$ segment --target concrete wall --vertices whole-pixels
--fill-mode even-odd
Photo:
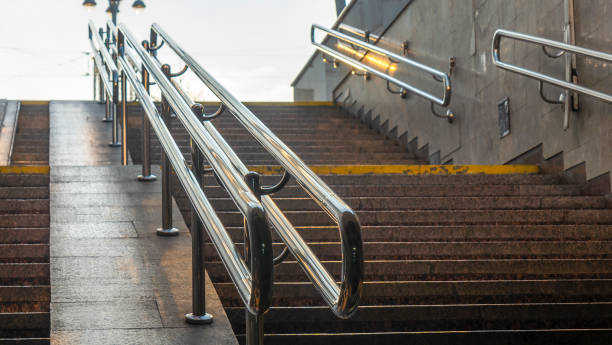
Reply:
[[[326,90],[333,89],[331,97],[338,96],[353,113],[366,114],[382,123],[405,142],[425,150],[433,161],[445,162],[450,161],[456,164],[495,164],[506,163],[536,147],[540,147],[544,160],[562,153],[563,167],[567,169],[586,162],[586,177],[590,179],[612,171],[612,106],[586,96],[580,96],[580,112],[572,114],[569,130],[563,130],[563,106],[545,103],[539,98],[537,81],[495,68],[491,58],[491,38],[497,27],[562,41],[563,37],[563,0],[470,0],[414,0],[384,34],[383,39],[394,42],[410,41],[408,57],[448,72],[448,59],[453,55],[456,59],[456,66],[452,74],[453,95],[450,107],[458,116],[453,124],[432,116],[428,102],[414,95],[402,99],[387,92],[385,83],[375,77],[368,81],[350,75],[335,85],[336,75],[344,71],[332,70],[333,78],[326,77]],[[576,0],[575,4],[577,45],[612,53],[612,23],[609,19],[612,14],[612,2],[608,0]],[[548,59],[539,47],[511,41],[503,41],[502,54],[507,61],[564,78],[564,59]],[[577,71],[580,84],[607,92],[612,92],[611,66],[594,59],[578,57]],[[441,93],[440,87],[432,78],[401,67],[394,75],[433,92]],[[511,134],[500,139],[497,105],[505,96],[510,98]],[[546,85],[546,94],[551,98],[557,98],[561,90]]]

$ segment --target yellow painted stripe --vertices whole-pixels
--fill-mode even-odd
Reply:
[[[474,174],[501,175],[506,174],[536,174],[540,172],[538,165],[329,165],[315,165],[310,167],[317,175],[353,175],[376,174],[428,175],[451,175]],[[249,166],[249,170],[257,172],[264,175],[277,175],[283,173],[283,168],[279,166]]]
[[[23,174],[44,175],[48,175],[50,172],[50,166],[0,166],[0,174]]]
[[[48,105],[49,103],[49,101],[35,100],[24,100],[19,102],[23,105]]]

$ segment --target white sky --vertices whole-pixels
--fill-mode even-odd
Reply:
[[[123,0],[120,8],[119,21],[127,24],[138,39],[148,38],[150,23],[157,22],[188,52],[220,82],[240,99],[255,101],[292,100],[291,82],[313,52],[309,37],[312,22],[330,26],[335,19],[335,2],[330,0],[145,0],[147,8],[143,14],[136,14],[131,7],[133,0]],[[97,0],[98,6],[89,14],[81,5],[83,0],[0,0],[0,98],[27,100],[74,99],[92,99],[92,78],[84,74],[91,73],[91,61],[84,53],[90,51],[87,35],[87,23],[90,18],[99,26],[104,24],[108,18],[104,12],[108,4],[107,0]],[[211,94],[205,91],[205,86],[186,75],[184,85],[200,100],[213,100]],[[168,48],[159,51],[162,62],[174,62]],[[173,69],[180,69],[183,65],[172,63]]]

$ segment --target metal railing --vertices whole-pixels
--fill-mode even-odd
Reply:
[[[103,29],[96,32],[94,23],[89,20],[88,27],[88,33],[94,61],[94,100],[96,95],[95,88],[97,75],[99,82],[99,92],[100,102],[106,103],[106,114],[103,121],[108,122],[113,122],[112,139],[110,146],[119,146],[118,135],[118,125],[117,121],[119,89],[118,71],[115,60],[108,50],[110,46],[109,35],[107,31],[106,41],[103,37],[104,33]]]
[[[584,48],[578,46],[552,40],[511,31],[499,29],[493,34],[492,45],[492,55],[493,63],[500,68],[521,75],[534,79],[539,81],[539,88],[542,98],[549,103],[560,103],[565,104],[570,101],[566,93],[564,97],[560,97],[559,101],[550,101],[545,98],[542,91],[542,84],[545,83],[557,86],[566,90],[594,97],[612,104],[612,95],[581,86],[574,82],[560,79],[502,61],[501,52],[501,43],[503,38],[511,39],[542,46],[544,52],[547,56],[555,58],[567,53],[575,54],[589,57],[612,63],[612,54],[602,52]],[[561,52],[557,54],[552,54],[547,51],[546,48],[554,48]],[[567,128],[568,124],[564,122],[564,127]]]
[[[157,24],[152,24],[150,40],[140,45],[124,24],[113,27],[109,22],[108,29],[116,39],[116,47],[109,50],[116,52],[123,92],[127,82],[131,85],[145,111],[143,126],[151,124],[162,145],[162,199],[171,201],[169,173],[171,165],[186,191],[196,216],[192,218],[193,262],[193,299],[194,312],[190,317],[197,322],[199,316],[206,320],[204,297],[203,244],[203,228],[207,231],[247,308],[247,344],[263,344],[263,315],[270,305],[273,266],[283,261],[289,252],[293,255],[335,315],[341,318],[351,317],[358,307],[363,283],[363,249],[360,224],[354,211],[331,190],[302,160],[277,137],[242,103],[212,77]],[[340,286],[325,268],[270,196],[281,189],[292,176],[339,226],[343,262]],[[286,170],[278,185],[270,187],[261,186],[259,173],[250,172],[210,121],[223,113],[227,108],[239,121]],[[244,261],[203,192],[200,184],[205,173],[204,160],[208,164],[220,184],[230,195],[246,220]],[[174,78],[189,69],[222,101],[219,110],[212,114],[204,114],[203,107],[189,98]],[[193,172],[189,169],[169,130],[171,109],[192,139]],[[186,64],[179,73],[173,73],[170,66],[157,60],[157,51],[165,44]],[[161,114],[156,108],[148,93],[150,75],[161,89],[162,99]],[[278,257],[273,258],[269,224],[275,229],[286,246]],[[169,230],[172,235],[171,202],[163,202],[161,235]],[[142,63],[140,81],[134,67],[138,63]],[[125,124],[127,109],[123,100],[121,109]],[[125,150],[127,138],[122,136]]]
[[[336,30],[330,29],[314,23],[311,27],[311,42],[319,51],[330,56],[334,59],[345,63],[353,68],[353,73],[356,74],[355,70],[363,71],[367,80],[370,74],[378,76],[387,82],[387,87],[389,91],[399,94],[404,98],[409,91],[431,102],[431,111],[436,116],[446,118],[451,122],[455,118],[455,114],[448,108],[445,114],[440,114],[436,111],[435,106],[447,107],[450,103],[452,91],[451,82],[449,75],[443,72],[369,43],[372,38],[372,35],[357,29],[349,30],[351,32],[358,30],[356,34],[363,36],[363,40],[358,39]],[[437,81],[441,83],[443,88],[442,96],[436,96],[424,90],[412,85],[393,76],[387,72],[391,66],[402,63],[416,69],[429,74]],[[324,32],[330,37],[335,37],[338,41],[338,47],[348,49],[341,41],[349,45],[361,48],[365,52],[354,52],[361,54],[362,57],[369,53],[374,53],[388,59],[385,72],[370,66],[325,44],[317,42],[315,37],[316,29]],[[390,89],[390,83],[400,87],[400,90],[396,92]],[[346,25],[343,29],[347,30]]]

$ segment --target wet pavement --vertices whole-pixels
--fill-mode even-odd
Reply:
[[[180,236],[167,238],[156,236],[155,231],[161,224],[161,181],[145,183],[135,181],[141,166],[120,166],[120,148],[109,148],[111,124],[102,122],[104,107],[90,102],[51,102],[50,141],[51,189],[51,274],[52,296],[51,311],[52,345],[75,344],[238,344],[211,282],[207,279],[207,311],[215,316],[213,324],[206,326],[193,326],[185,323],[184,314],[191,312],[191,239],[176,205],[173,210],[174,226],[181,230]],[[156,166],[153,173],[160,174]]]

